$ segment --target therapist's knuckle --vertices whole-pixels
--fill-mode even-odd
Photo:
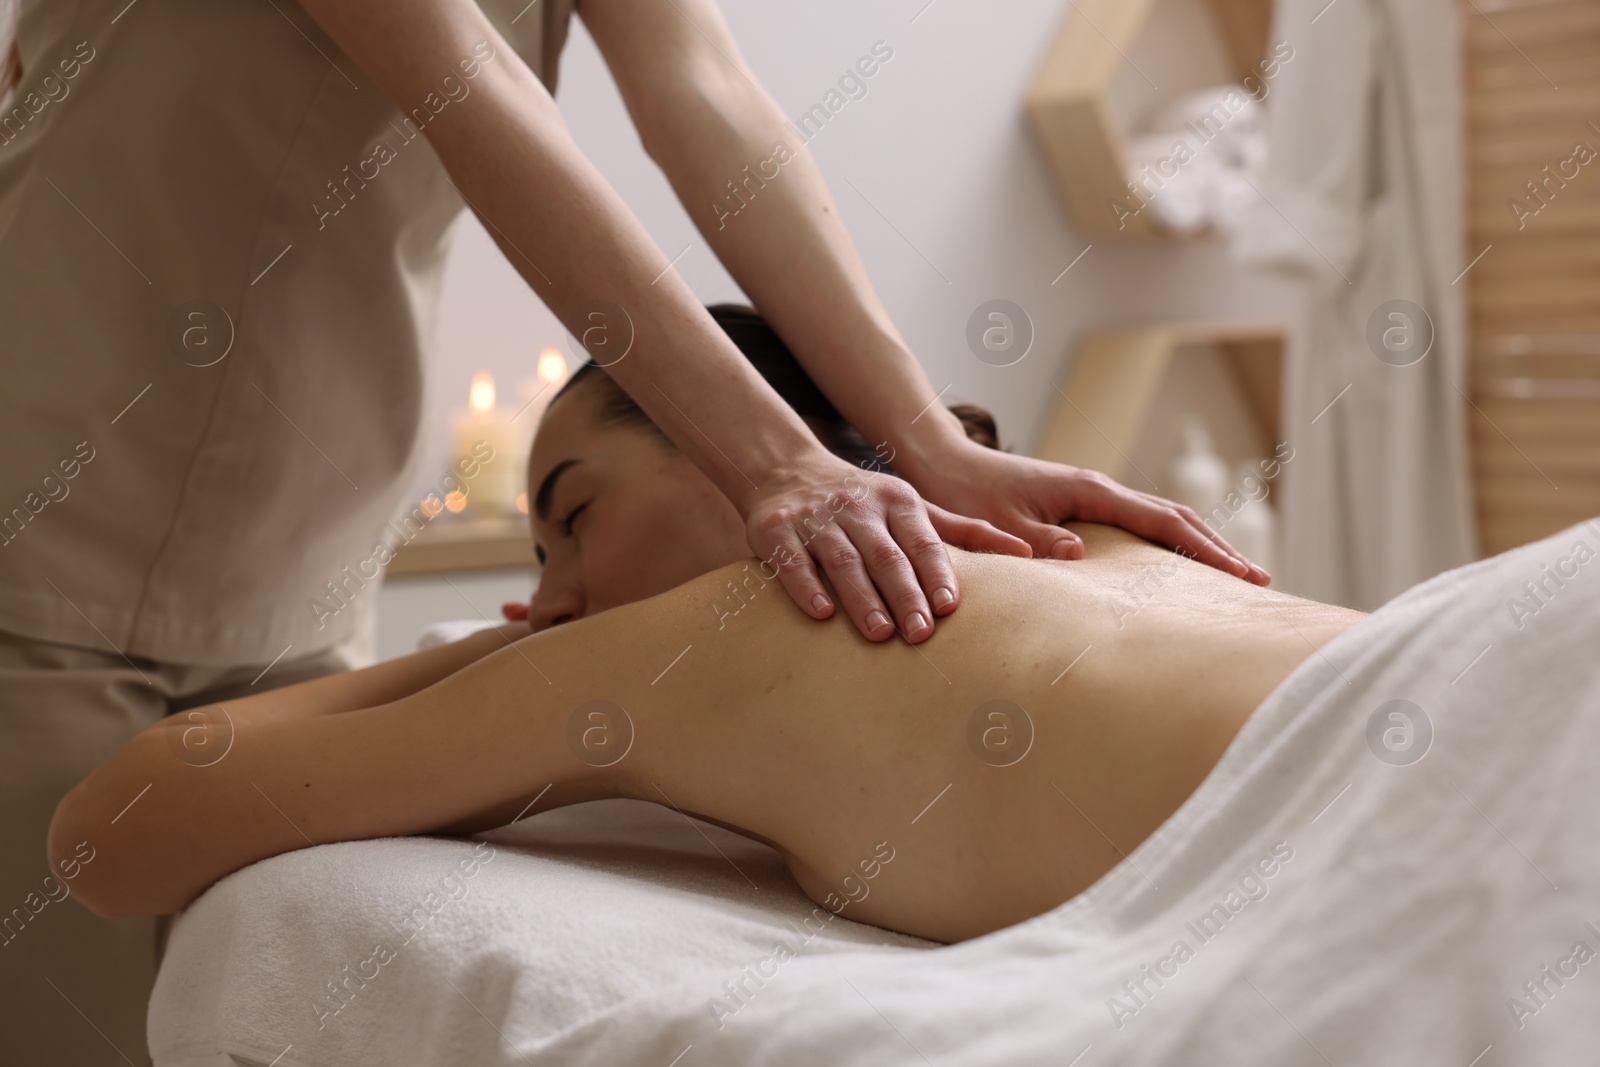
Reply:
[[[770,540],[775,538],[783,532],[789,525],[788,509],[780,506],[757,516],[753,523],[753,527],[757,534],[766,539]]]
[[[944,544],[941,538],[935,533],[931,531],[924,531],[912,535],[905,539],[902,546],[908,554],[920,559],[937,558],[943,554]]]
[[[830,544],[822,549],[822,558],[826,566],[830,569],[852,569],[859,566],[862,562],[862,555],[854,545],[847,540],[841,539]]]
[[[890,501],[897,506],[921,508],[924,506],[919,493],[907,482],[901,479],[893,478],[885,481],[883,490]]]
[[[1176,506],[1168,506],[1163,509],[1162,526],[1169,531],[1175,534],[1185,533],[1190,529],[1191,523]]]
[[[1121,488],[1119,483],[1101,471],[1085,468],[1079,470],[1077,477],[1082,482],[1093,488],[1105,491],[1114,491]]]
[[[873,542],[867,550],[867,558],[871,567],[875,572],[887,568],[895,567],[904,561],[904,555],[899,545],[891,539],[885,538]]]

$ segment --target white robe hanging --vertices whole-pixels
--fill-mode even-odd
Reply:
[[[1450,0],[1277,0],[1272,39],[1295,50],[1271,84],[1268,101],[1271,147],[1261,195],[1235,239],[1234,251],[1244,262],[1290,272],[1303,279],[1308,294],[1306,322],[1286,351],[1284,437],[1296,452],[1280,480],[1285,545],[1284,586],[1298,593],[1367,610],[1436,573],[1477,558],[1477,537],[1466,441],[1467,279],[1455,280],[1478,250],[1464,250],[1462,115],[1458,21]],[[1368,341],[1369,318],[1391,300],[1407,300],[1424,309],[1433,326],[1433,346],[1421,360],[1403,367],[1378,359]]]

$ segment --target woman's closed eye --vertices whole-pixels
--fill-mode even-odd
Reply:
[[[577,517],[581,513],[588,507],[588,502],[575,508],[565,517],[558,521],[558,526],[566,537],[572,537],[574,532],[573,525]]]

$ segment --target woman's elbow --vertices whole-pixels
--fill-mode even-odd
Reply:
[[[131,839],[132,827],[115,825],[127,809],[115,811],[107,798],[105,777],[108,766],[104,764],[69,791],[56,805],[46,837],[46,857],[49,871],[81,904],[98,916],[108,919],[164,913],[165,909],[139,897],[134,858],[141,850],[139,842]]]
[[[117,901],[107,894],[105,880],[94,868],[94,863],[102,854],[80,821],[79,784],[58,803],[48,830],[46,847],[48,868],[51,876],[65,888],[67,893],[99,917],[108,919],[126,917],[127,913],[119,910]]]
[[[652,91],[630,102],[631,116],[646,155],[671,176],[686,163],[703,163],[709,158],[732,154],[743,160],[756,150],[771,150],[770,135],[775,126],[775,109],[749,85],[741,81],[724,66],[685,74],[669,84],[652,86]],[[725,161],[718,159],[716,166],[725,167]]]

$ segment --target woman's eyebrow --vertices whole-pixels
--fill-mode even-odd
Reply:
[[[553,494],[555,484],[560,475],[581,461],[574,459],[567,459],[556,465],[543,479],[535,495],[534,504],[535,514],[542,520],[548,520],[551,498]]]

